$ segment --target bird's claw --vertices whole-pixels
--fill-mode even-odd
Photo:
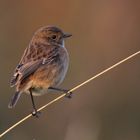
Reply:
[[[36,110],[35,110],[31,112],[33,117],[34,116],[37,118],[39,118],[41,114],[41,112]]]
[[[71,99],[72,97],[72,92],[69,92],[69,89],[66,93],[65,97]]]

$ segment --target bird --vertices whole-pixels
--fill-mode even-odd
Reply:
[[[71,92],[68,92],[69,90],[58,88],[58,87],[62,82],[64,79],[68,69],[69,63],[69,55],[66,48],[65,47],[65,39],[71,37],[72,35],[68,33],[64,33],[59,27],[53,26],[46,26],[39,28],[34,34],[28,46],[25,50],[18,65],[17,66],[14,71],[14,73],[11,79],[10,84],[11,87],[15,87],[15,93],[12,97],[8,105],[9,108],[14,108],[21,95],[21,94],[26,93],[24,94],[29,94],[31,98],[33,108],[32,115],[38,117],[40,113],[41,112],[38,112],[35,105],[34,98],[33,96],[39,96],[43,95],[49,91],[52,90],[59,91],[66,94],[66,97],[71,98]]]

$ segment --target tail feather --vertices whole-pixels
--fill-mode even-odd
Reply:
[[[16,104],[20,97],[21,93],[20,92],[16,92],[13,97],[12,97],[8,106],[8,108],[12,108],[15,107]]]

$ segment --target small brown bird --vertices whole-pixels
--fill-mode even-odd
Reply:
[[[16,92],[12,98],[8,106],[9,108],[13,108],[16,104],[21,94],[24,93],[30,94],[33,106],[34,111],[32,113],[33,115],[38,116],[38,114],[34,101],[33,96],[39,96],[45,94],[48,90],[49,89],[53,90],[60,91],[67,94],[66,95],[67,97],[71,97],[71,93],[68,94],[68,90],[66,90],[58,88],[58,86],[63,80],[66,74],[68,68],[69,60],[68,52],[67,51],[64,44],[64,39],[71,36],[71,34],[67,34],[57,27],[53,26],[46,26],[48,27],[43,27],[36,31],[31,40],[29,45],[25,50],[20,62],[19,63],[16,68],[13,76],[10,83],[11,87],[16,86]]]

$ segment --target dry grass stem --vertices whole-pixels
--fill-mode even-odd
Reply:
[[[140,54],[140,51],[137,51],[137,52],[122,60],[106,69],[92,77],[78,85],[70,90],[69,92],[72,92],[81,87],[85,85],[93,80],[98,77],[99,77],[109,71],[123,63],[139,54]],[[32,114],[30,114],[28,115],[13,125],[6,130],[2,133],[0,134],[0,138],[1,138],[6,134],[17,126],[19,125],[32,116]],[[44,109],[50,105],[56,102],[65,96],[65,94],[62,94],[62,95],[56,98],[43,106],[38,109],[38,111],[40,111]]]

